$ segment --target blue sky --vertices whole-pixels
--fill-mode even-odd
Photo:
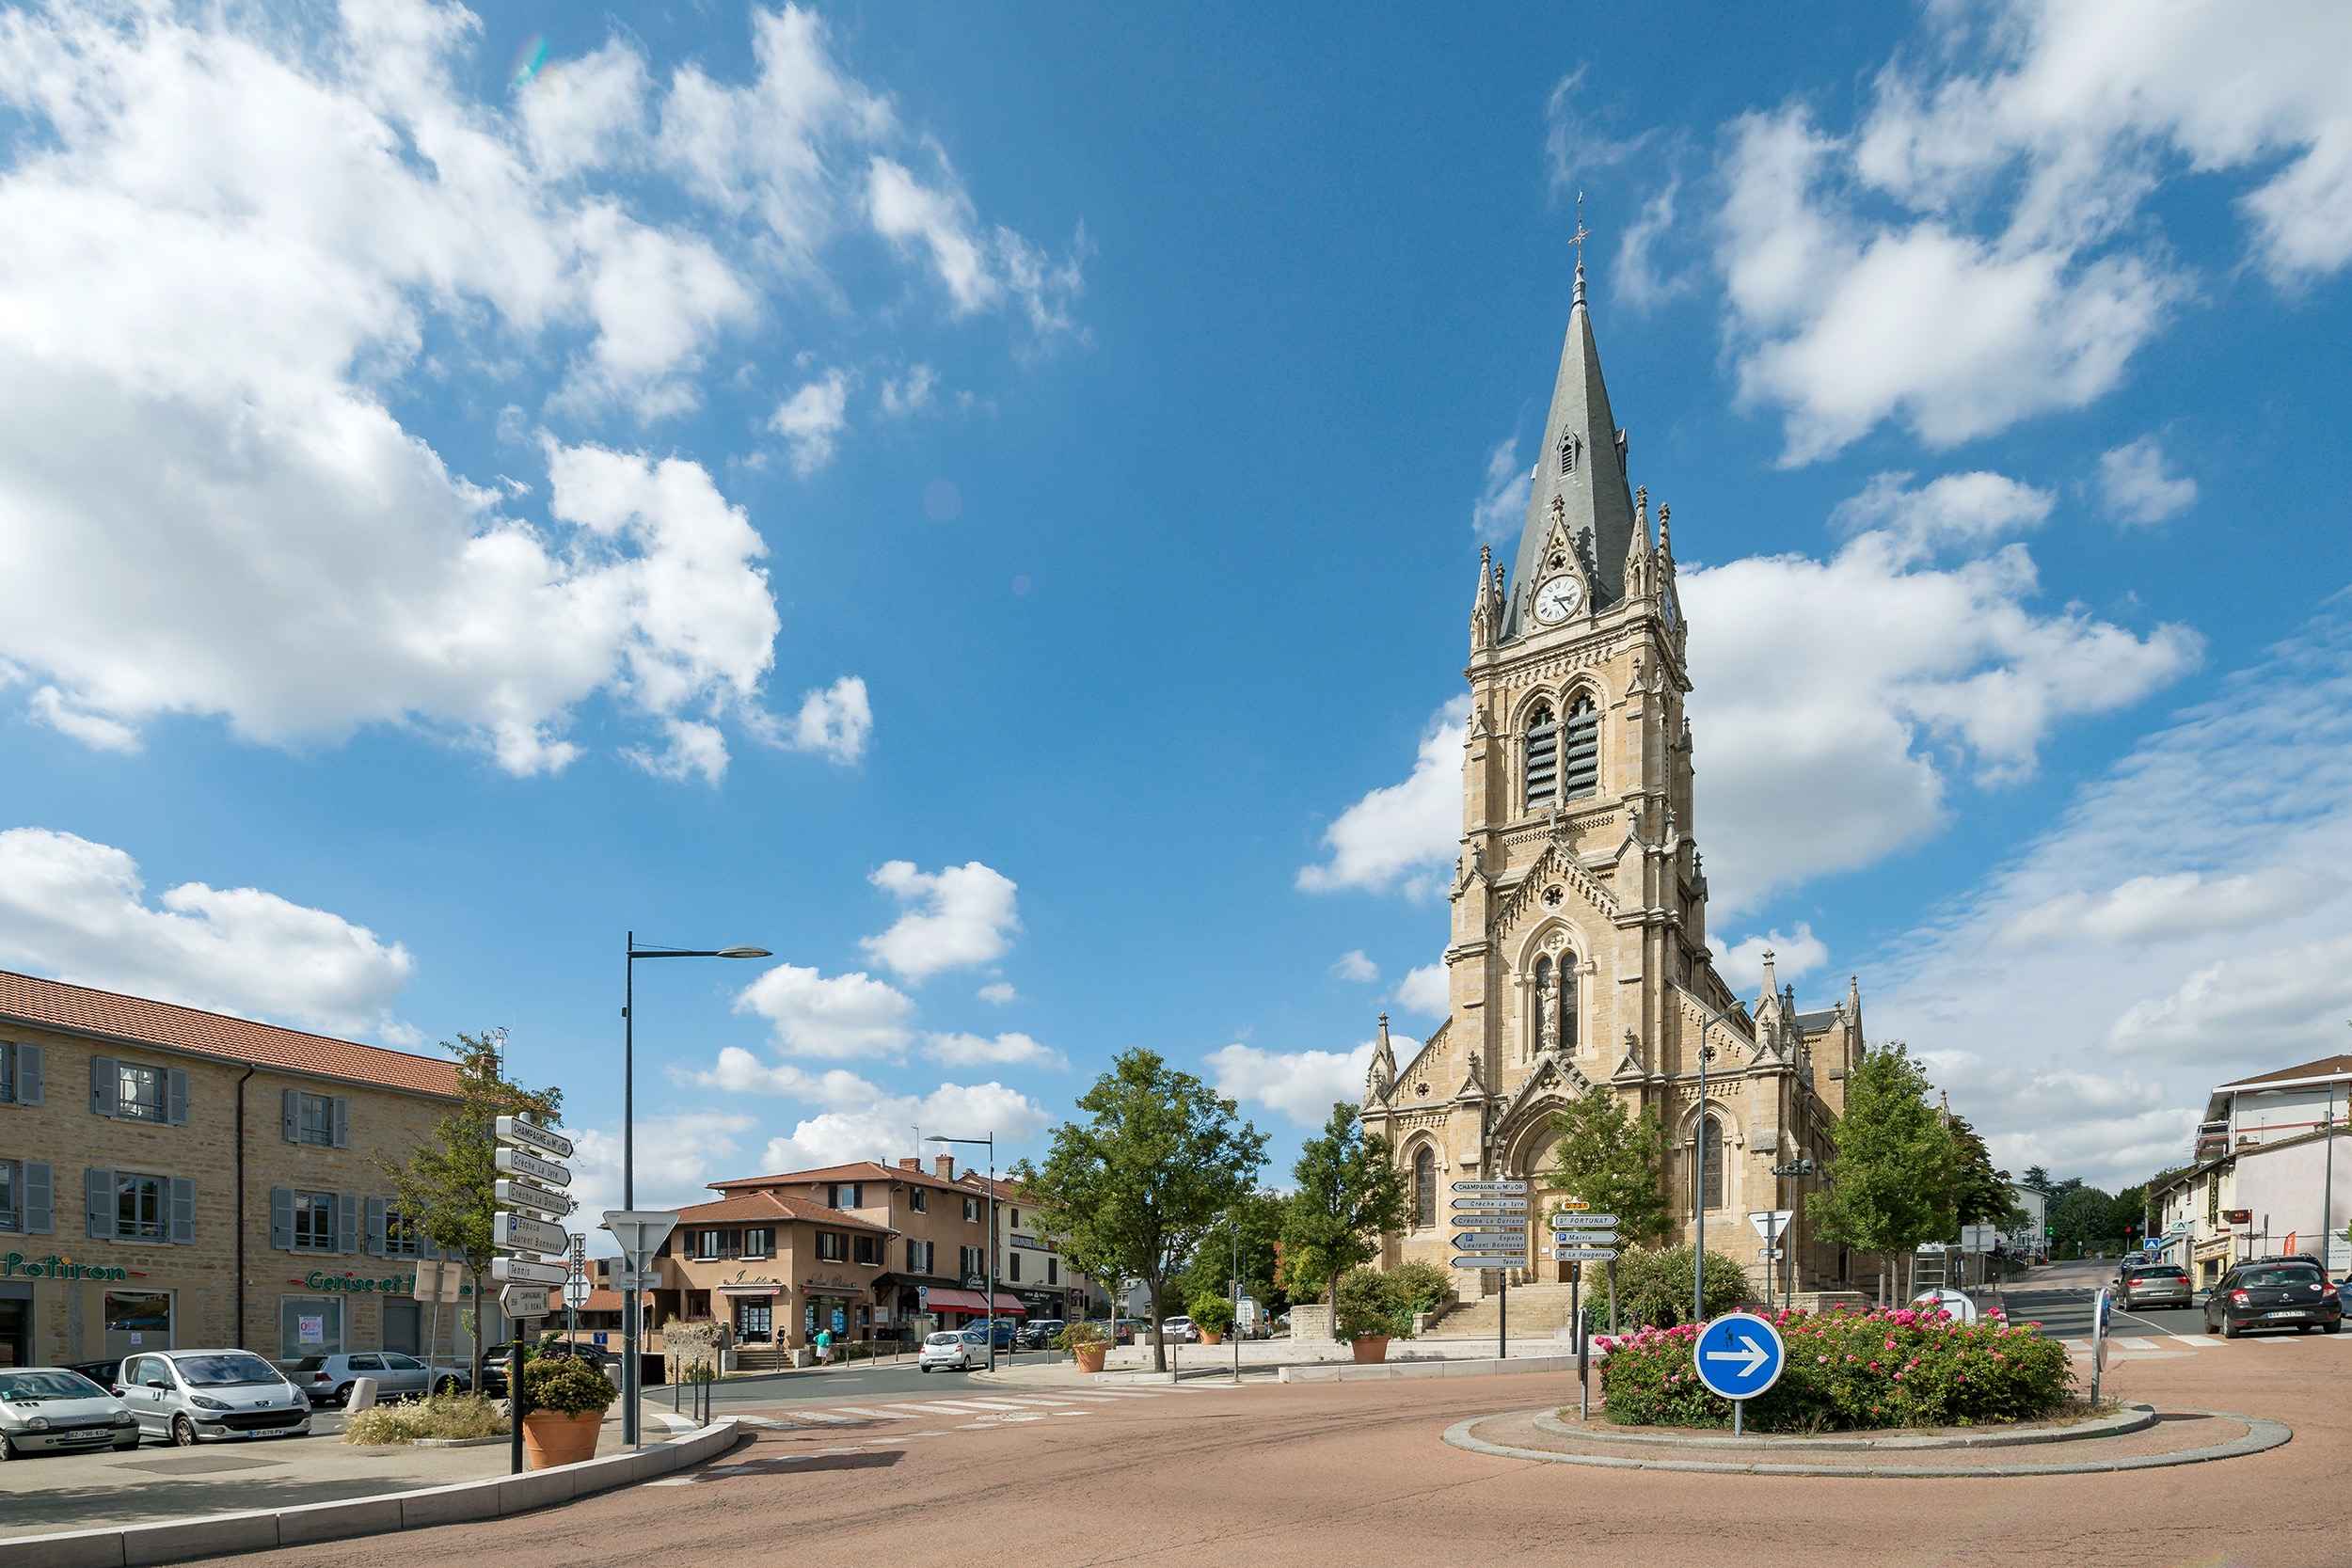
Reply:
[[[1816,1006],[1860,971],[1871,1034],[1912,1040],[2006,1160],[2123,1180],[2177,1157],[2212,1081],[2343,1049],[2352,966],[2333,864],[2352,844],[2352,641],[2342,378],[2352,242],[2352,31],[2335,8],[2088,14],[2022,4],[1755,16],[1661,7],[1639,28],[1577,29],[1549,7],[1463,19],[1200,7],[1155,19],[1030,8],[675,8],[657,17],[378,0],[305,24],[167,14],[132,25],[67,3],[0,17],[0,964],[396,1043],[502,1024],[524,1074],[564,1084],[597,1200],[613,1185],[621,939],[772,947],[776,965],[672,963],[640,972],[640,1199],[691,1199],[700,1181],[993,1126],[1024,1153],[1118,1049],[1147,1044],[1240,1095],[1285,1176],[1304,1123],[1357,1086],[1375,1012],[1422,1037],[1457,816],[1454,736],[1477,545],[1513,538],[1566,311],[1574,193],[1583,191],[1596,327],[1635,479],[1674,508],[1692,630],[1700,821],[1727,970],[1747,990],[1765,944]]]

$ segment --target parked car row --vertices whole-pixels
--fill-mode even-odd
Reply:
[[[210,1440],[308,1433],[312,1402],[302,1386],[260,1355],[242,1350],[177,1350],[136,1354],[117,1364],[85,1363],[84,1368],[113,1373],[103,1381],[68,1367],[0,1370],[0,1461],[32,1453],[135,1448],[148,1435],[183,1447]]]

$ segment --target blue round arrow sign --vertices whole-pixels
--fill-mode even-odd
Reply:
[[[1759,1315],[1735,1311],[1708,1323],[1693,1341],[1693,1367],[1702,1384],[1720,1396],[1737,1401],[1762,1395],[1773,1386],[1786,1365],[1786,1346],[1775,1326]]]

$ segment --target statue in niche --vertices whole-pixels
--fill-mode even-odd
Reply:
[[[1555,1049],[1559,1043],[1559,996],[1556,972],[1551,958],[1547,956],[1538,958],[1535,971],[1534,1004],[1536,1014],[1535,1049],[1538,1053]]]

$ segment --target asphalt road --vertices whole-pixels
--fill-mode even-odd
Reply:
[[[2056,1477],[1886,1480],[1570,1470],[1463,1452],[1440,1441],[1453,1421],[1566,1398],[1569,1379],[1532,1374],[1340,1384],[1032,1391],[997,1386],[969,1397],[935,1373],[914,1399],[893,1402],[860,1388],[861,1402],[778,1408],[744,1448],[691,1474],[511,1520],[407,1532],[396,1544],[405,1568],[632,1568],[648,1549],[707,1568],[753,1568],[786,1553],[798,1567],[944,1562],[1010,1552],[1027,1568],[1329,1568],[1335,1558],[1380,1563],[1471,1562],[1482,1568],[1557,1568],[1564,1560],[1647,1568],[1736,1561],[1743,1568],[2003,1568],[2014,1564],[2335,1566],[2346,1560],[2339,1506],[2342,1456],[2352,1449],[2352,1411],[2338,1392],[2352,1373],[2352,1336],[2196,1343],[2109,1366],[2112,1392],[2175,1410],[2212,1409],[2278,1417],[2296,1427],[2295,1441],[2255,1458],[2144,1472]],[[344,1568],[355,1557],[350,1542],[265,1554],[265,1568]]]
[[[825,1401],[847,1401],[930,1395],[950,1396],[953,1390],[977,1391],[989,1386],[960,1371],[919,1372],[912,1350],[898,1363],[864,1361],[829,1369],[734,1376],[712,1386],[712,1402],[721,1411]],[[1014,1355],[999,1352],[998,1367],[1042,1364],[1048,1352],[1024,1352]],[[667,1408],[673,1390],[665,1386],[645,1390],[645,1398]],[[693,1390],[680,1390],[679,1406],[682,1410]],[[1065,1364],[1067,1356],[1055,1357]]]

